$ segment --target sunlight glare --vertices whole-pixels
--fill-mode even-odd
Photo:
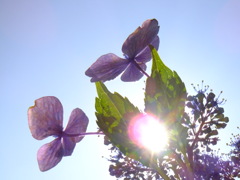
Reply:
[[[164,126],[156,119],[152,116],[145,114],[141,114],[143,115],[138,116],[131,121],[129,128],[129,133],[128,131],[131,140],[136,144],[141,147],[144,147],[148,149],[152,152],[154,153],[159,152],[167,145],[168,141],[168,137],[167,132]]]

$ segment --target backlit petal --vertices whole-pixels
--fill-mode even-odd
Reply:
[[[128,60],[120,58],[114,54],[110,53],[105,55],[104,55],[97,59],[97,61],[93,64],[90,67],[85,73],[87,76],[91,77],[91,82],[95,82],[100,81],[105,82],[103,81],[111,80],[115,78],[124,71],[124,70],[127,66],[129,62]]]
[[[72,111],[72,112],[67,126],[64,132],[64,135],[62,139],[62,143],[64,150],[64,156],[70,156],[72,153],[74,149],[76,143],[81,141],[82,140],[84,136],[70,136],[73,135],[77,135],[86,132],[89,120],[88,118],[82,110],[78,108],[77,108]]]
[[[63,150],[60,138],[57,138],[51,142],[44,145],[38,150],[37,157],[39,167],[41,171],[46,171],[52,168],[58,164],[61,160],[63,156]]]
[[[146,46],[135,58],[136,61],[138,62],[145,63],[151,60],[152,57],[150,48],[148,47],[150,46]],[[159,38],[157,35],[154,40],[150,43],[153,47],[154,45],[154,47],[157,51],[159,47]]]
[[[141,25],[143,26],[139,27],[127,38],[122,47],[122,52],[130,58],[128,59],[132,59],[138,54],[147,46],[154,40],[157,35],[159,30],[158,21],[155,19],[149,19],[151,20],[147,20]]]
[[[140,79],[143,75],[143,73],[132,63],[130,64],[129,65],[124,73],[122,74],[121,79],[122,81],[129,82],[136,81]],[[144,64],[140,64],[142,65],[138,65],[145,71],[146,69],[146,65]]]
[[[69,121],[66,128],[64,132],[66,134],[77,134],[84,133],[86,132],[89,121],[88,117],[85,114],[81,109],[77,108],[73,110],[70,116]],[[77,137],[75,142],[79,142],[83,137]]]
[[[63,152],[63,156],[70,156],[72,154],[74,149],[76,145],[76,141],[75,137],[69,137],[66,136],[62,137],[62,142]]]
[[[33,137],[36,139],[40,140],[52,135],[60,135],[62,131],[63,115],[63,108],[61,102],[55,97],[51,96],[48,96],[35,100],[35,105],[29,108],[28,113],[28,121],[29,127]]]

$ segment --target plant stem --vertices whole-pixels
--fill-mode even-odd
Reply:
[[[135,66],[145,75],[149,78],[150,77],[140,66],[134,59],[133,61],[132,61]]]
[[[158,167],[157,162],[152,162],[150,165],[150,167],[154,169],[156,171],[157,171],[160,176],[165,180],[171,180],[165,173],[163,170]]]
[[[65,136],[72,137],[78,137],[90,135],[106,135],[102,132],[84,132],[86,133],[74,134],[70,134],[64,133]]]

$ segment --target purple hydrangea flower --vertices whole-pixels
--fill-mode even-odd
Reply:
[[[39,167],[41,171],[46,171],[52,168],[58,164],[61,160],[63,156],[70,156],[74,149],[76,144],[82,140],[84,136],[80,135],[85,133],[88,125],[89,120],[85,114],[81,109],[77,108],[73,110],[70,116],[69,121],[64,131],[63,128],[63,108],[61,102],[55,97],[51,96],[47,96],[36,100],[35,105],[29,108],[28,113],[28,121],[29,127],[33,137],[38,140],[41,140],[49,136],[57,137],[53,141],[44,145],[38,150],[37,157]]]
[[[146,65],[145,63],[151,60],[151,53],[150,49],[147,45],[153,45],[157,50],[159,46],[159,38],[157,35],[159,30],[158,21],[155,19],[147,20],[131,34],[129,36],[124,43],[122,47],[122,51],[125,58],[121,58],[111,53],[104,55],[97,59],[97,61],[93,64],[91,66],[85,73],[87,76],[91,77],[91,82],[112,80],[122,73],[121,80],[126,82],[135,81],[139,80],[143,75],[146,69]]]

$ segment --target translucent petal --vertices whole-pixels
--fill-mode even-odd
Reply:
[[[60,135],[62,131],[63,117],[63,108],[61,102],[55,97],[51,96],[47,96],[36,100],[35,105],[29,108],[28,113],[28,121],[29,127],[33,137],[36,139],[40,140],[52,135],[56,135],[56,136]]]
[[[51,142],[44,145],[38,150],[37,157],[39,167],[41,171],[46,171],[52,168],[58,164],[61,160],[63,156],[63,150],[60,138],[57,138]]]
[[[136,81],[140,79],[143,75],[143,73],[136,67],[137,66],[133,64],[135,63],[133,63],[129,64],[129,65],[123,74],[122,73],[121,79],[122,81],[129,82]],[[144,64],[140,64],[142,65],[138,65],[145,71],[146,69],[146,65]]]
[[[68,137],[64,136],[63,138],[62,136],[62,142],[63,152],[63,156],[70,156],[73,152],[74,149],[76,145],[76,142],[75,137]]]
[[[93,64],[90,67],[85,73],[87,76],[91,77],[91,82],[95,82],[100,81],[105,82],[103,81],[111,80],[118,76],[118,75],[122,73],[127,66],[129,62],[128,60],[120,58],[114,54],[110,53],[105,55],[104,55],[97,59],[97,61]]]
[[[158,21],[155,19],[149,19],[151,20],[146,20],[142,25],[142,27],[138,27],[132,34],[131,33],[124,43],[122,47],[122,52],[130,58],[128,59],[132,59],[138,54],[147,46],[154,40],[157,35],[159,30]]]
[[[69,119],[69,121],[66,128],[64,132],[66,134],[77,134],[84,133],[86,132],[89,121],[88,117],[85,114],[81,109],[77,108],[73,110]],[[75,142],[79,142],[83,137],[77,137],[75,140]]]
[[[64,132],[63,138],[62,139],[62,143],[64,150],[64,156],[70,156],[72,153],[75,147],[75,144],[83,139],[84,136],[78,137],[80,136],[70,136],[73,135],[78,135],[86,132],[89,120],[88,118],[82,110],[78,108],[77,108],[72,111],[72,112],[67,126]]]
[[[138,62],[145,63],[151,60],[152,57],[150,48],[148,47],[150,46],[146,46],[135,58],[136,61]],[[159,47],[159,43],[160,41],[158,36],[155,37],[155,38],[150,44],[155,47],[155,48],[157,51]]]

